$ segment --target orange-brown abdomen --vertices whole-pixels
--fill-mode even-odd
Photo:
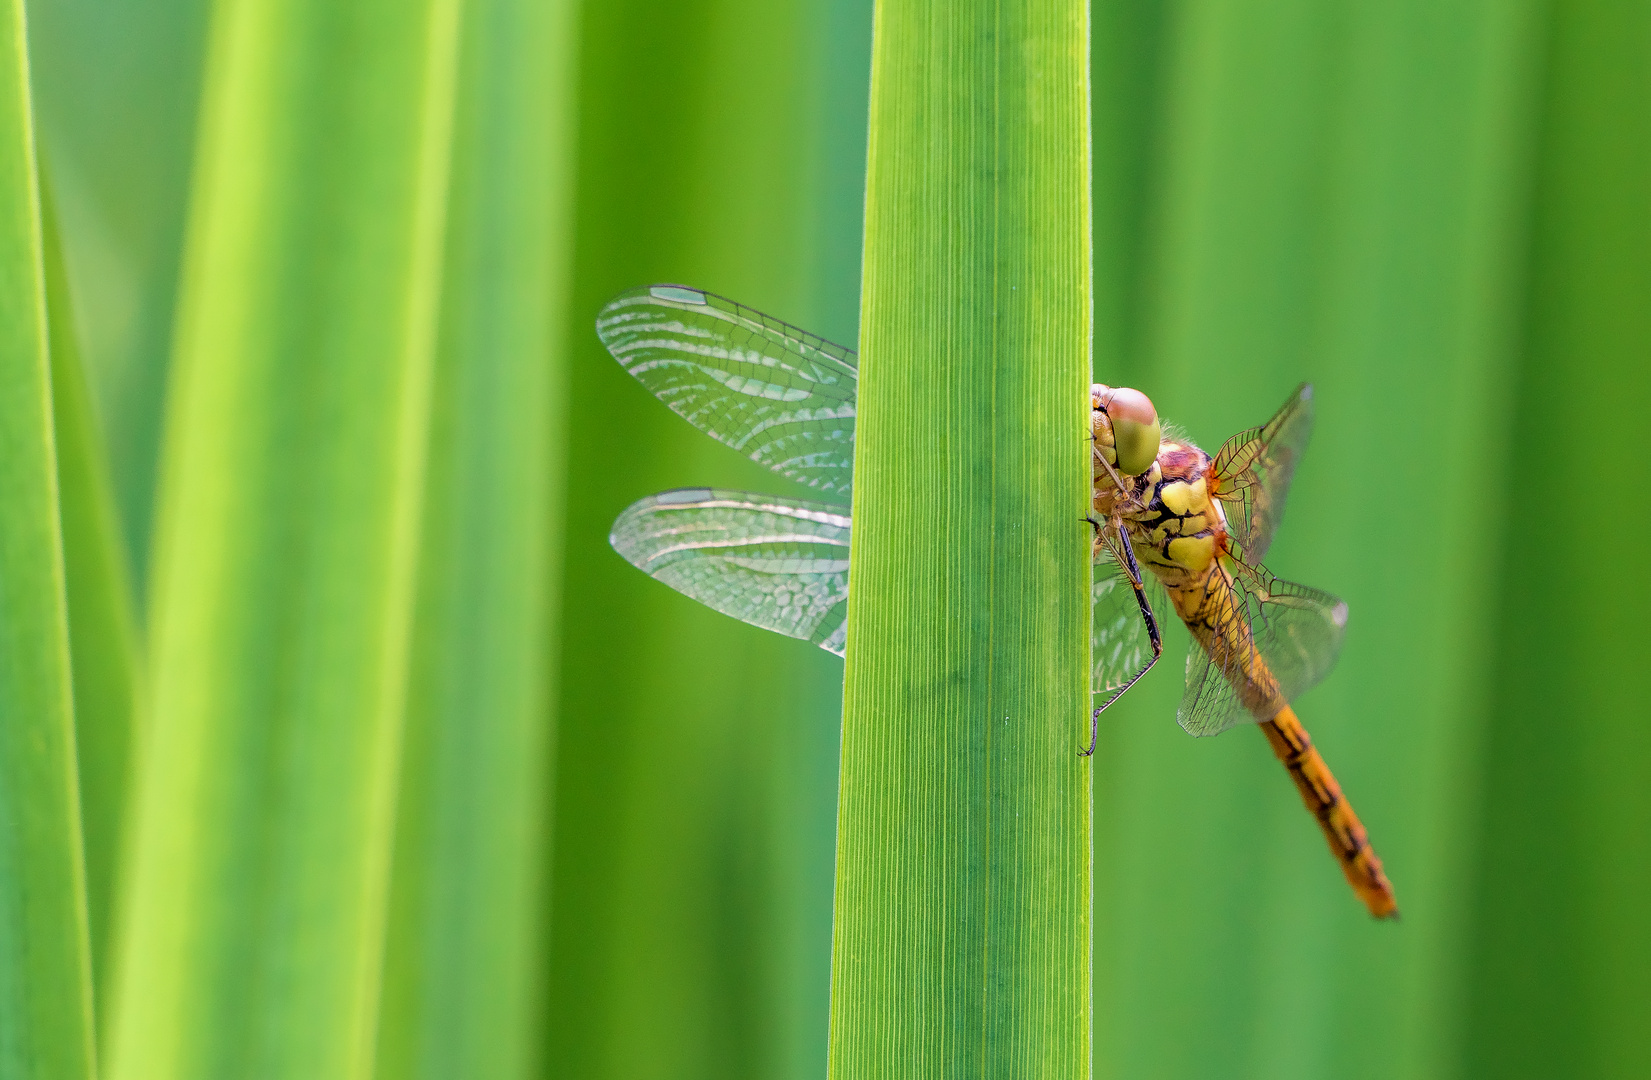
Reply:
[[[1398,911],[1393,890],[1361,824],[1333,776],[1291,708],[1285,707],[1271,720],[1260,725],[1280,761],[1287,767],[1307,808],[1312,812],[1352,888],[1376,918],[1397,918]]]

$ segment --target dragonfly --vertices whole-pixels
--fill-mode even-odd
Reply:
[[[1290,704],[1325,677],[1337,659],[1347,624],[1348,606],[1327,592],[1275,578],[1262,563],[1283,514],[1289,486],[1313,428],[1312,387],[1303,383],[1269,422],[1231,437],[1212,458],[1176,429],[1163,426],[1145,393],[1096,383],[1091,388],[1092,496],[1092,689],[1096,697],[1086,757],[1095,749],[1101,715],[1143,676],[1164,652],[1158,616],[1173,611],[1193,636],[1177,722],[1193,736],[1215,735],[1240,724],[1257,724],[1289,774],[1357,896],[1375,918],[1397,918],[1396,897],[1365,829]],[[715,439],[820,494],[818,501],[710,488],[682,488],[642,498],[619,514],[608,539],[618,554],[650,576],[724,614],[844,656],[847,644],[851,493],[858,373],[856,352],[707,291],[679,285],[654,285],[623,292],[602,309],[595,324],[599,338],[621,366],[681,417]]]

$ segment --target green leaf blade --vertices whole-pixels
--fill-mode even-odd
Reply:
[[[1088,762],[1077,754],[1088,742],[1088,415],[1090,304],[1087,11],[1083,3],[1043,2],[986,13],[941,4],[880,3],[873,68],[861,361],[833,979],[832,1076],[907,1076],[918,1061],[938,1074],[1086,1075],[1090,1057],[1090,796]]]
[[[218,9],[211,45],[159,519],[152,615],[153,725],[142,765],[110,1058],[114,1077],[367,1077],[372,1067],[412,620],[450,155],[456,4],[442,0],[412,8],[392,3],[227,5]]]
[[[44,270],[50,341],[53,416],[73,684],[76,754],[85,860],[89,931],[98,1017],[102,1018],[110,972],[109,964],[131,769],[139,739],[140,661],[132,593],[102,435],[96,424],[75,331],[70,290],[51,201],[43,200]]]
[[[0,5],[0,490],[5,494],[0,510],[0,1073],[28,1080],[89,1080],[95,1073],[90,956],[76,758],[65,577],[58,498],[42,240],[23,4]]]
[[[463,9],[453,168],[424,516],[419,591],[376,1072],[386,1078],[531,1075],[538,1050],[538,989],[544,977],[545,943],[539,926],[549,842],[548,797],[563,454],[565,311],[570,242],[573,5],[477,0]]]

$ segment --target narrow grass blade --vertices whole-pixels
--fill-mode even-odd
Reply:
[[[1087,745],[1089,492],[1090,192],[1087,4],[1050,0],[992,9],[910,0],[879,2],[873,60],[859,415],[843,746],[832,1008],[831,1076],[860,1079],[913,1075],[1086,1075],[1090,1067],[1090,790]]]
[[[123,907],[109,1069],[115,1078],[364,1078],[371,1075],[420,537],[430,394],[441,288],[459,10],[457,2],[253,2],[220,4],[214,14],[166,450],[151,620],[152,722],[140,770],[128,897]]]
[[[473,0],[463,10],[453,168],[417,614],[377,1074],[389,1080],[526,1077],[539,1051],[538,993],[548,961],[540,917],[549,851],[549,760],[563,476],[567,273],[571,263],[573,3]]]
[[[91,976],[76,760],[64,563],[60,529],[41,226],[23,5],[14,0],[0,5],[0,492],[0,750],[0,1075],[27,1080],[89,1080],[95,1073]]]
[[[77,342],[71,295],[51,198],[43,198],[44,271],[51,354],[52,397],[73,678],[75,729],[93,974],[100,1021],[110,972],[108,963],[133,753],[138,739],[139,655],[125,545],[117,521],[102,433],[94,418]]]

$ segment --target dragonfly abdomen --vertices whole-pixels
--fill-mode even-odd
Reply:
[[[1244,708],[1256,721],[1268,721],[1287,705],[1275,676],[1259,651],[1230,574],[1218,561],[1212,561],[1194,576],[1183,572],[1183,584],[1166,589],[1180,617],[1197,644],[1207,653],[1214,668],[1231,688]]]
[[[1261,726],[1279,760],[1288,769],[1305,804],[1318,822],[1332,853],[1336,856],[1350,885],[1375,918],[1397,918],[1396,898],[1379,859],[1370,844],[1366,830],[1344,796],[1336,780],[1291,708],[1284,706],[1274,718]]]

